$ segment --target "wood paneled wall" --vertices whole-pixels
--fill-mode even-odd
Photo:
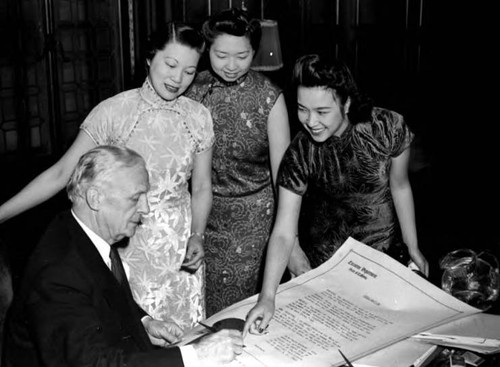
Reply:
[[[421,91],[421,82],[431,77],[434,73],[435,25],[439,10],[431,0],[250,0],[147,0],[136,4],[135,23],[139,28],[136,34],[138,44],[136,56],[138,65],[143,65],[140,54],[141,47],[150,31],[158,24],[166,20],[182,20],[198,27],[209,15],[230,6],[245,7],[253,17],[278,20],[284,64],[283,70],[269,74],[279,84],[286,86],[295,59],[306,53],[319,53],[340,57],[348,63],[362,88],[374,98],[379,105],[395,109],[408,115],[408,120],[419,128],[425,124],[414,117],[414,103]],[[139,69],[135,79],[136,83],[144,77],[143,70]]]
[[[417,135],[419,152],[423,154],[423,160],[432,167],[432,190],[435,196],[416,199],[431,203],[432,213],[423,214],[435,218],[435,231],[446,233],[443,227],[450,226],[452,234],[460,227],[470,236],[495,237],[500,244],[500,238],[493,228],[498,227],[499,216],[490,216],[480,209],[480,202],[495,203],[494,207],[499,207],[498,178],[493,178],[500,156],[496,148],[498,144],[496,136],[490,132],[495,122],[496,93],[488,92],[488,86],[493,89],[497,85],[498,58],[494,55],[498,38],[495,28],[497,11],[489,4],[444,0],[264,0],[264,16],[279,21],[284,68],[270,76],[286,87],[294,60],[302,54],[316,52],[339,56],[350,65],[360,86],[373,97],[377,105],[400,111]],[[170,11],[164,14],[156,13],[156,22],[165,18],[180,19],[199,25],[209,13],[208,0],[142,0],[170,5]],[[253,16],[261,17],[261,0],[245,0],[245,5]],[[230,0],[211,0],[209,8],[213,12],[230,5]],[[241,0],[234,0],[231,5],[241,6]],[[153,24],[143,18],[138,23]],[[290,115],[293,121],[295,113],[292,108]],[[432,238],[439,248],[439,239]],[[462,242],[466,236],[458,234]],[[484,246],[492,245],[489,239]],[[464,202],[464,195],[470,198]]]

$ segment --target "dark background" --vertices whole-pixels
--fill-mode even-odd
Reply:
[[[290,95],[287,86],[290,70],[295,59],[302,54],[316,52],[339,56],[350,65],[362,89],[371,94],[379,106],[393,109],[403,114],[416,135],[411,173],[415,199],[420,247],[431,264],[430,280],[439,285],[441,273],[438,260],[450,250],[458,248],[488,249],[500,257],[498,160],[497,117],[498,61],[494,52],[498,43],[494,27],[493,6],[480,3],[425,0],[269,0],[262,2],[254,0],[244,2],[252,16],[278,19],[284,64],[283,69],[267,74]],[[178,19],[199,26],[208,13],[208,0],[85,1],[69,0],[34,1],[0,0],[0,125],[0,203],[9,198],[39,173],[56,161],[72,141],[84,117],[99,101],[116,93],[142,84],[145,70],[141,54],[148,32],[163,20]],[[70,204],[62,192],[51,200],[0,225],[0,233],[16,284],[26,258],[53,215]],[[227,7],[228,2],[211,0],[211,12]],[[292,108],[290,114],[293,132],[299,128]],[[232,1],[233,6],[241,6],[242,1]]]

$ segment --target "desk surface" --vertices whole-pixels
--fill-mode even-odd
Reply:
[[[355,361],[354,365],[361,367],[377,367],[381,366],[388,367],[408,367],[419,357],[427,351],[430,345],[410,339],[406,339],[401,341]],[[478,313],[429,330],[432,333],[500,339],[500,315],[495,315],[483,313]],[[482,364],[481,367],[500,367],[499,355],[491,355],[486,358],[488,358],[488,364]],[[440,365],[436,365],[431,367],[441,367]]]
[[[449,351],[446,349],[444,349],[441,354],[437,356],[428,364],[421,367],[449,367]],[[480,363],[480,367],[500,367],[500,354],[490,355],[482,355],[474,353],[484,359],[484,362]],[[467,366],[472,366],[468,364]]]

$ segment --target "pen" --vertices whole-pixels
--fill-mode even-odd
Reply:
[[[214,333],[218,331],[215,327],[211,326],[208,325],[202,322],[198,322],[199,324],[210,331]]]
[[[211,332],[214,333],[219,331],[218,329],[212,326],[210,326],[202,322],[198,322],[198,324],[202,326]],[[243,345],[241,346],[244,348],[247,346]]]
[[[345,361],[348,367],[355,367],[352,364],[341,351],[342,350],[338,349],[339,352]]]

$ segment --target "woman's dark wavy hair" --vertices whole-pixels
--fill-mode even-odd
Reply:
[[[311,54],[300,57],[296,62],[293,70],[292,83],[295,90],[300,86],[309,87],[321,87],[331,89],[342,105],[344,105],[349,97],[351,101],[348,113],[349,121],[354,124],[370,120],[373,107],[373,101],[368,97],[360,93],[352,75],[349,69],[344,62],[338,59],[328,62],[323,58],[316,54]]]
[[[249,39],[252,48],[253,48],[256,52],[259,46],[262,32],[261,29],[260,21],[256,19],[251,19],[246,11],[236,8],[228,8],[212,16],[203,23],[202,32],[206,41],[210,45],[213,43],[216,37],[225,34],[240,37],[244,36]]]
[[[146,59],[149,60],[153,59],[157,52],[163,50],[169,43],[174,42],[191,48],[197,51],[201,56],[205,49],[205,41],[200,32],[192,27],[181,22],[172,21],[164,24],[151,33],[148,39],[146,53]]]

